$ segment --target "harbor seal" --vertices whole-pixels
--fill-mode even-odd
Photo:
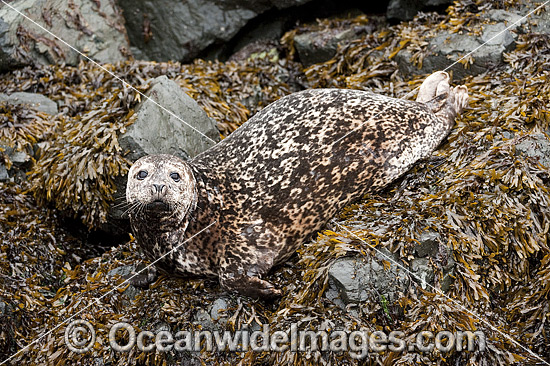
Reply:
[[[152,155],[143,157],[134,163],[128,174],[127,195],[131,225],[139,246],[149,259],[158,260],[157,267],[170,273],[217,277],[223,287],[256,298],[279,296],[281,291],[262,278],[272,267],[288,259],[302,242],[325,225],[340,209],[371,191],[384,187],[404,173],[418,160],[432,153],[453,128],[455,118],[466,105],[468,96],[466,86],[450,87],[448,73],[436,72],[428,77],[421,85],[416,102],[398,99],[357,90],[329,89],[306,90],[282,98],[263,109],[221,142],[187,162],[171,155]],[[184,242],[178,250],[169,251]]]

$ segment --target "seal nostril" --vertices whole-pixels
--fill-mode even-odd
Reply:
[[[165,187],[165,185],[163,184],[153,184],[154,189],[155,187],[155,192],[159,193],[163,193],[162,192]]]

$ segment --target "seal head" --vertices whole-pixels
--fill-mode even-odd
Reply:
[[[127,201],[129,205],[129,211],[131,218],[155,224],[158,230],[168,230],[175,226],[181,225],[196,201],[196,190],[195,181],[192,171],[186,163],[177,157],[169,155],[149,155],[138,160],[131,168],[128,174],[127,191]]]

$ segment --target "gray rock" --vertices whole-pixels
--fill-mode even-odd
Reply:
[[[424,231],[418,239],[418,243],[415,247],[415,252],[418,257],[424,257],[428,256],[433,257],[438,253],[439,249],[439,245],[441,237],[437,232],[429,231]]]
[[[87,1],[81,0],[74,0],[70,2],[62,0],[19,0],[10,2],[10,6],[5,5],[0,8],[0,72],[16,67],[26,65],[63,63],[73,65],[77,65],[82,58],[78,53],[10,7],[11,6],[27,16],[52,33],[93,59],[102,62],[113,62],[125,60],[129,54],[129,45],[120,12],[112,1],[108,0]]]
[[[133,265],[128,265],[124,266],[118,267],[110,271],[106,274],[110,277],[119,276],[125,279],[127,279],[131,277],[135,272],[136,267]]]
[[[544,134],[540,133],[537,133],[521,139],[519,143],[515,146],[517,154],[522,154],[528,157],[536,159],[543,165],[550,168],[550,142]]]
[[[21,151],[14,151],[13,153],[8,155],[11,161],[14,165],[22,165],[31,161],[31,156],[25,152]]]
[[[330,60],[336,53],[337,51],[338,44],[357,38],[356,32],[352,29],[335,29],[328,31],[320,31],[304,33],[296,36],[294,42],[299,59],[305,66],[309,66],[313,64],[320,63]]]
[[[412,260],[410,266],[410,270],[416,281],[423,289],[427,289],[430,284],[430,290],[434,283],[434,271],[431,265],[430,266],[430,261],[426,258],[416,258]]]
[[[229,306],[226,300],[222,298],[219,298],[214,301],[210,308],[210,316],[213,321],[224,324],[226,323],[226,318],[225,320],[226,315],[225,311],[227,310]]]
[[[534,33],[545,34],[550,34],[550,12],[547,7],[545,11],[538,14],[531,14],[529,21],[532,25],[530,30]],[[540,3],[534,5],[538,6]]]
[[[325,293],[325,297],[336,305],[343,309],[347,308],[345,303],[344,303],[340,297],[340,291],[339,291],[337,286],[334,281],[331,277],[329,277],[328,282],[329,285]]]
[[[449,271],[449,272],[444,274],[440,282],[440,286],[442,291],[444,292],[448,292],[450,290],[451,286],[454,282],[454,267],[453,270]]]
[[[120,145],[124,151],[131,151],[126,157],[133,162],[143,155],[164,153],[175,155],[185,159],[192,158],[215,144],[220,138],[215,122],[209,118],[201,107],[180,88],[178,84],[164,76],[160,76],[153,81],[147,95],[152,100],[146,99],[136,108],[137,117],[135,121],[119,139]],[[179,119],[170,113],[174,113]]]
[[[8,306],[6,303],[0,300],[0,315],[6,315],[8,312],[9,307]]]
[[[9,164],[0,163],[0,181],[5,181],[9,180],[19,182],[24,182],[27,178],[27,172],[32,165],[32,158],[30,154],[25,151],[16,150],[14,147],[4,145],[0,145],[0,161],[5,159]],[[32,147],[27,150],[32,153]],[[10,165],[10,169],[6,168]]]
[[[506,30],[507,25],[521,19],[515,12],[493,11],[482,14],[485,18],[500,22],[496,24],[487,24],[483,26],[483,30],[480,36],[456,33],[452,34],[442,31],[434,37],[428,40],[428,48],[422,64],[422,68],[418,68],[410,62],[412,54],[407,48],[403,49],[396,55],[395,59],[399,66],[400,71],[406,75],[415,75],[426,74],[445,69],[462,57],[472,52],[473,63],[469,64],[466,69],[460,62],[450,68],[457,80],[469,75],[476,75],[484,72],[489,68],[503,63],[503,53],[512,50],[515,46],[516,35],[513,31],[521,25],[523,21]]]
[[[525,23],[528,20],[521,14],[512,10],[492,9],[487,11],[486,15],[492,20],[498,22],[503,22],[507,26],[512,26],[511,30],[514,30],[521,25]]]
[[[199,308],[196,312],[193,318],[194,323],[197,324],[201,325],[203,329],[212,330],[216,328],[214,323],[209,313],[205,310],[201,308]]]
[[[139,274],[136,273],[140,271],[146,266],[141,264],[136,267],[135,265],[131,265],[121,266],[109,271],[107,275],[111,277],[119,276],[125,280],[128,280],[129,285],[125,290],[123,294],[131,301],[139,294],[142,292],[142,288],[146,287],[150,283],[156,278],[156,272],[147,270]]]
[[[56,103],[48,98],[40,94],[33,93],[19,92],[15,92],[10,95],[0,94],[0,102],[5,102],[11,104],[17,105],[22,104],[29,105],[32,109],[52,115],[57,114],[58,110]]]
[[[456,265],[456,263],[453,257],[453,251],[451,247],[445,246],[440,246],[440,250],[436,258],[436,262],[438,266],[438,271],[440,271],[440,287],[443,292],[448,292],[451,286],[454,282],[454,272]]]
[[[408,287],[409,279],[405,272],[393,263],[389,269],[385,269],[382,260],[388,260],[378,253],[375,258],[342,258],[337,260],[329,269],[329,278],[339,292],[339,298],[347,304],[352,303],[359,303],[373,298],[378,298],[381,294],[391,303],[399,298],[399,293],[404,293]]]
[[[252,19],[258,15],[272,8],[277,8],[281,9],[306,3],[311,0],[262,1],[236,0],[217,1],[213,0],[194,0],[184,1],[162,0],[119,0],[118,3],[122,8],[125,16],[128,35],[133,46],[132,50],[137,58],[161,61],[175,60],[180,61],[189,61],[211,45],[226,43],[231,39]]]
[[[386,13],[387,18],[391,20],[397,20],[401,21],[408,20],[412,20],[416,16],[419,11],[424,10],[431,7],[439,7],[452,4],[453,0],[391,0],[388,5]]]
[[[0,151],[3,151],[3,153],[12,164],[19,167],[26,164],[30,162],[32,158],[30,154],[25,151],[17,150],[13,147],[8,146],[4,145],[0,145]],[[32,149],[29,149],[29,152],[32,152]],[[13,165],[12,168],[13,170]]]
[[[5,181],[9,180],[9,175],[7,170],[4,164],[0,163],[0,181]]]

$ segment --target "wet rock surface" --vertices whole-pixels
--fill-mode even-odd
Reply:
[[[129,45],[124,26],[124,21],[115,3],[107,0],[90,1],[76,0],[69,2],[58,0],[19,0],[10,2],[10,6],[4,5],[0,8],[0,71],[5,71],[15,67],[26,65],[68,64],[75,65],[81,60],[81,56],[61,41],[40,27],[44,27],[64,41],[81,51],[93,59],[102,62],[114,62],[127,59],[129,55]],[[40,25],[39,27],[11,8],[16,9]]]
[[[300,60],[306,67],[316,63],[321,63],[330,60],[336,53],[338,45],[356,38],[358,37],[357,30],[351,29],[335,29],[328,32],[326,31],[322,31],[300,34],[294,38],[295,46]]]
[[[457,32],[450,34],[443,30],[433,32],[427,40],[426,52],[422,59],[421,67],[411,60],[415,51],[407,48],[403,49],[396,55],[395,59],[399,66],[400,71],[406,75],[420,75],[443,69],[452,71],[455,77],[463,78],[469,75],[477,75],[504,63],[504,55],[515,48],[518,35],[528,32],[542,33],[549,29],[550,20],[546,14],[532,16],[529,21],[522,16],[540,4],[534,3],[519,10],[513,10],[493,9],[480,13],[478,18],[481,23],[475,33]]]
[[[338,290],[341,299],[346,303],[361,303],[372,297],[382,297],[386,299],[390,302],[394,302],[400,295],[406,291],[409,281],[406,271],[393,262],[396,260],[395,256],[385,250],[382,252],[377,252],[374,257],[365,259],[357,258],[345,258],[337,260],[330,268],[328,274],[330,280],[331,288]],[[388,258],[392,258],[391,262]]]
[[[537,133],[523,138],[515,145],[516,153],[524,155],[534,159],[546,167],[550,167],[550,140],[546,134],[541,133]]]

